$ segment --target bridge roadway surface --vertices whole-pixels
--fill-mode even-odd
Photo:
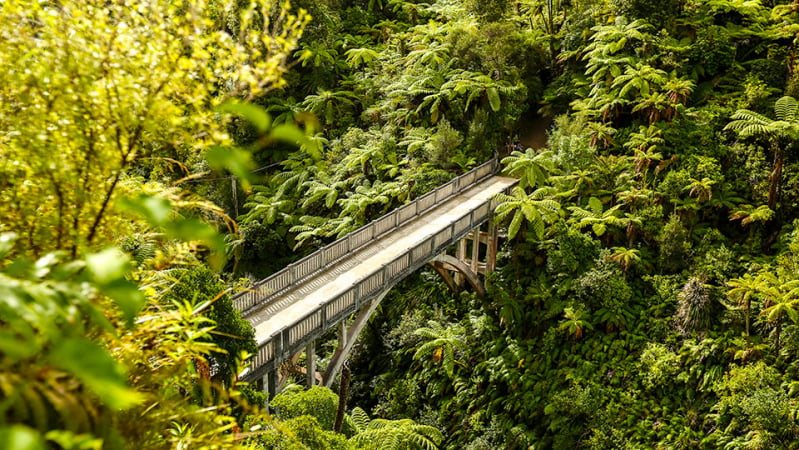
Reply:
[[[460,218],[474,210],[497,194],[504,191],[519,180],[494,175],[427,211],[410,222],[351,253],[325,270],[305,280],[287,291],[277,299],[262,307],[249,311],[245,316],[253,325],[259,345],[269,340],[284,328],[300,321],[309,313],[340,295],[355,284],[381,269],[383,265],[406,253],[425,240],[448,227]]]

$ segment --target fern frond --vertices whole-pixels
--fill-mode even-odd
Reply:
[[[367,413],[361,408],[356,406],[352,411],[350,416],[356,432],[356,434],[366,430],[369,424],[370,419]]]
[[[797,115],[797,111],[799,108],[799,102],[794,98],[790,96],[784,96],[775,102],[775,114],[778,120],[781,120],[789,122],[796,122],[799,118]]]

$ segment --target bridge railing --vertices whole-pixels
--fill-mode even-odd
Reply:
[[[244,377],[252,381],[262,375],[304,348],[307,343],[321,335],[333,326],[358,310],[366,303],[374,298],[456,242],[478,226],[490,218],[498,203],[496,199],[492,198],[453,222],[446,228],[422,241],[404,254],[385,264],[374,272],[334,298],[310,312],[295,324],[285,327],[268,340],[261,342],[252,363],[253,370]]]
[[[355,251],[377,238],[400,227],[426,211],[456,195],[495,173],[499,167],[498,160],[494,158],[485,163],[405,205],[369,223],[307,256],[291,264],[284,269],[256,283],[245,291],[233,296],[233,305],[247,316],[247,312],[277,296],[295,284],[321,271],[350,252]]]

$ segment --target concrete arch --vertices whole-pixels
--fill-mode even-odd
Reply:
[[[322,384],[326,387],[330,388],[337,375],[350,353],[358,337],[372,315],[386,295],[394,287],[392,286],[386,289],[379,295],[368,303],[361,309],[350,327],[346,328],[345,322],[341,323],[341,331],[339,339],[339,343],[328,365],[327,369],[322,377]]]
[[[349,328],[342,322],[339,340],[339,344],[330,360],[326,371],[322,376],[322,385],[330,388],[350,353],[358,337],[381,302],[394,286],[392,285],[387,287],[375,298],[363,306]],[[479,296],[485,297],[485,290],[476,273],[472,271],[467,264],[450,255],[440,254],[427,263],[444,279],[447,285],[456,293],[460,290],[448,271],[456,271],[462,273],[467,281]],[[311,377],[308,377],[309,383],[313,382]]]
[[[481,297],[485,297],[485,290],[482,283],[479,279],[477,274],[464,262],[450,255],[444,254],[440,254],[427,263],[438,273],[453,292],[459,292],[459,287],[450,275],[448,271],[456,271],[462,274],[478,295]]]

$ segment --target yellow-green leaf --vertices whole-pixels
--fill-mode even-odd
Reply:
[[[124,409],[132,406],[139,402],[141,397],[136,391],[128,387],[126,383],[126,377],[121,367],[104,348],[84,338],[71,338],[57,344],[50,355],[50,362],[54,365],[69,372],[81,381],[103,401],[113,409]]]

